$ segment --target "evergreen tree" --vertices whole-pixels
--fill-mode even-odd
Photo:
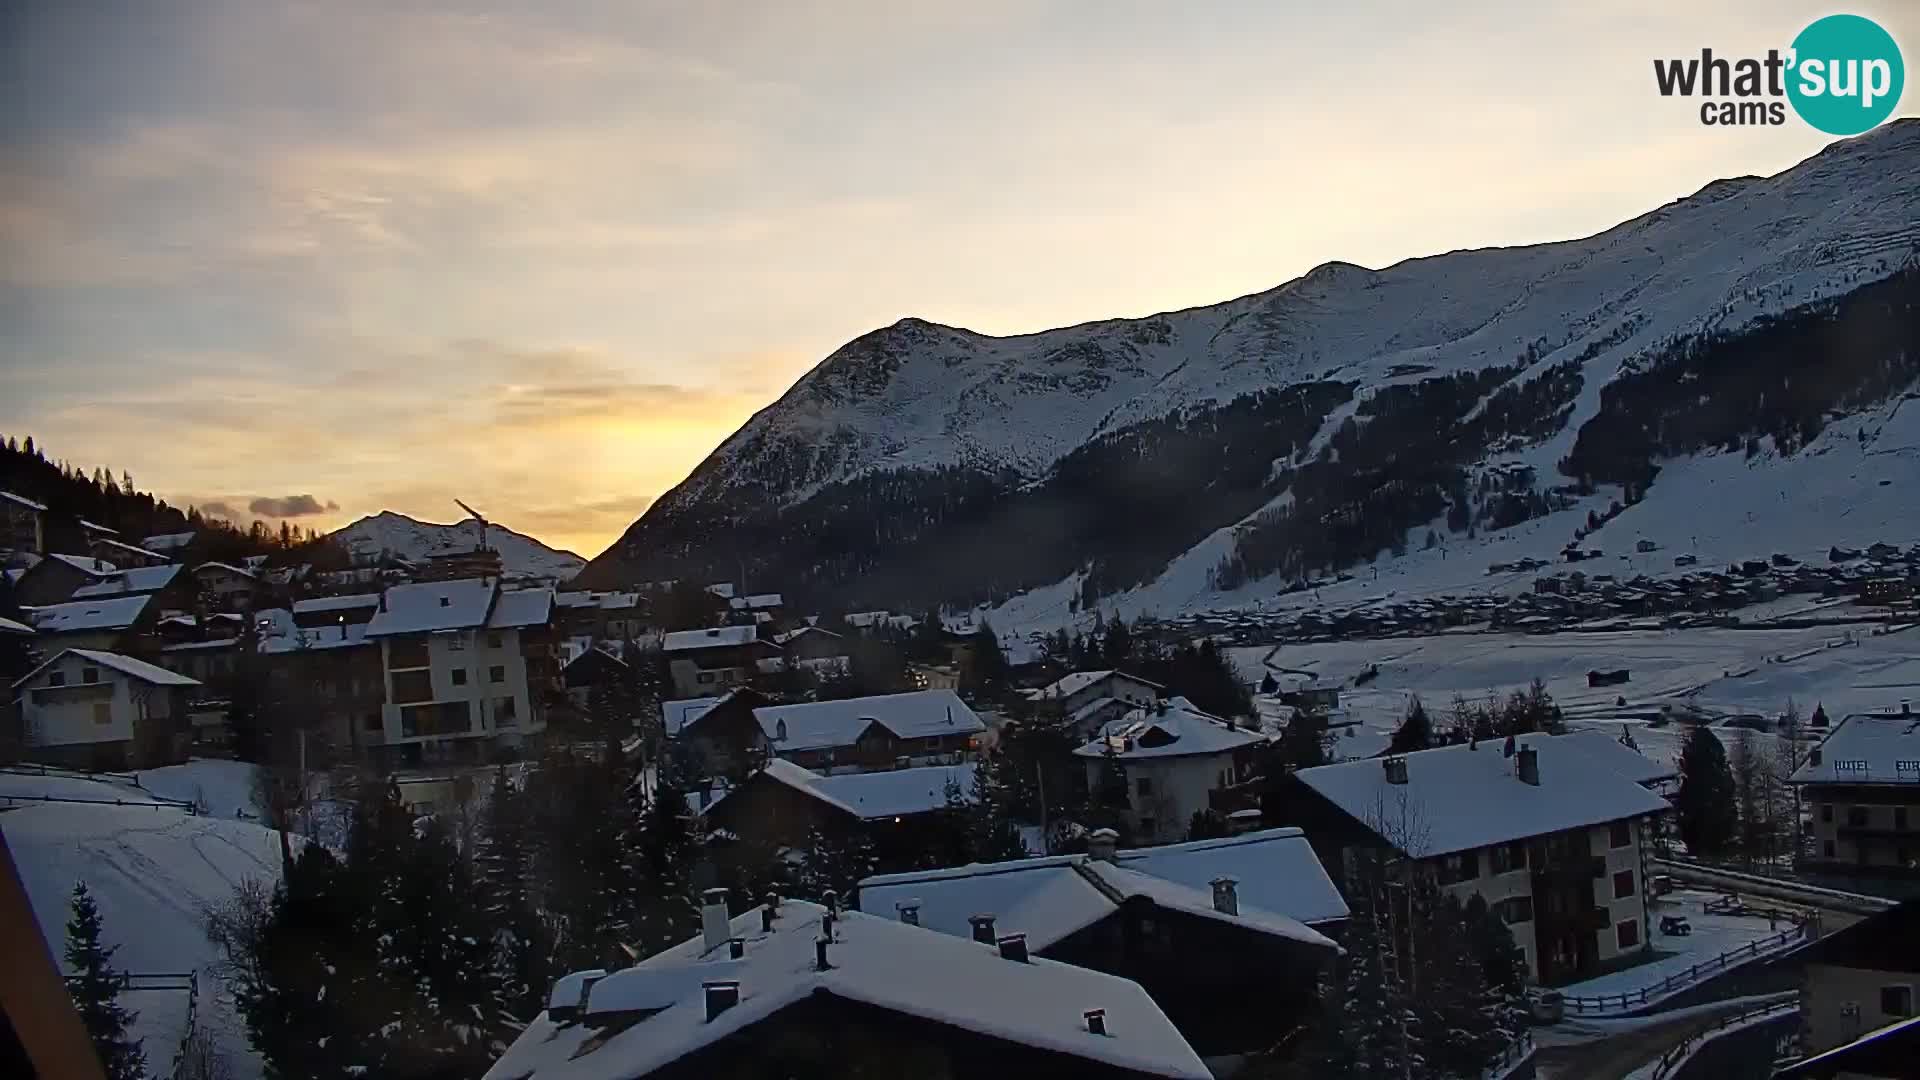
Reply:
[[[1396,962],[1392,938],[1385,921],[1388,914],[1378,879],[1349,888],[1350,913],[1343,936],[1343,951],[1331,964],[1321,983],[1320,1006],[1314,1033],[1304,1056],[1314,1075],[1381,1078],[1402,1077],[1410,1049],[1405,1026],[1409,1018],[1406,1003],[1393,973]]]
[[[1388,752],[1398,754],[1427,749],[1436,745],[1431,723],[1423,704],[1417,695],[1410,700],[1403,722],[1391,737]]]
[[[1012,813],[1012,793],[1006,774],[1007,758],[996,750],[987,752],[974,766],[971,799],[967,806],[968,835],[967,843],[972,861],[991,862],[1022,858],[1027,855]]]
[[[1208,807],[1195,811],[1190,820],[1187,837],[1189,841],[1226,837],[1229,832],[1226,819],[1216,811]]]
[[[831,834],[817,828],[810,831],[806,848],[800,854],[794,877],[796,893],[800,899],[823,903],[827,892],[832,891],[844,902],[851,897],[858,882],[875,872],[876,862],[872,841],[859,831]]]
[[[1692,854],[1710,856],[1724,852],[1733,839],[1737,825],[1734,780],[1724,747],[1713,731],[1704,726],[1695,726],[1683,745],[1679,766],[1681,781],[1675,804],[1678,831]]]
[[[495,947],[493,973],[498,1008],[507,1015],[522,1021],[530,1020],[544,1007],[553,974],[548,965],[552,948],[549,931],[535,904],[532,843],[525,796],[510,781],[503,768],[497,773],[483,822],[478,866],[480,895]]]
[[[972,636],[972,654],[971,677],[975,688],[987,694],[996,694],[1005,688],[1010,674],[1010,666],[996,634],[990,624],[983,619]]]
[[[698,849],[697,840],[688,825],[686,802],[687,788],[676,757],[670,754],[660,762],[649,782],[633,784],[628,791],[633,830],[627,843],[625,885],[630,892],[630,910],[626,919],[626,940],[640,956],[651,955],[687,937],[699,927],[698,905],[694,896],[693,865]]]
[[[106,946],[101,941],[102,921],[92,896],[83,883],[76,882],[70,901],[70,916],[66,929],[65,958],[69,993],[91,1039],[108,1080],[144,1080],[145,1060],[140,1039],[130,1038],[129,1028],[138,1015],[120,1005],[118,999],[123,973],[110,966],[118,946]]]
[[[1277,680],[1273,673],[1269,671],[1264,676],[1260,684],[1260,693],[1269,696],[1276,694],[1279,688]]]
[[[1524,953],[1515,941],[1509,928],[1497,911],[1493,910],[1479,894],[1469,896],[1465,906],[1466,932],[1471,941],[1474,954],[1484,976],[1490,987],[1515,1001],[1523,991],[1527,975]]]

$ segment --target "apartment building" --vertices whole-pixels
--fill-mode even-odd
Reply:
[[[1920,874],[1920,714],[1904,712],[1891,714],[1856,714],[1845,717],[1788,781],[1800,787],[1803,803],[1811,808],[1813,849],[1801,862],[1825,871],[1895,877]]]
[[[1325,861],[1343,880],[1358,849],[1394,851],[1461,900],[1477,894],[1507,922],[1524,954],[1530,976],[1544,985],[1574,981],[1650,944],[1646,862],[1651,854],[1652,825],[1669,806],[1620,765],[1616,754],[1598,752],[1586,736],[1532,735],[1304,769],[1292,777],[1288,813],[1304,828]]]
[[[385,694],[379,735],[397,764],[482,760],[497,749],[514,749],[545,731],[545,706],[559,691],[559,667],[552,630],[554,595],[552,589],[504,590],[496,577],[399,585],[385,591],[364,635],[379,644]]]

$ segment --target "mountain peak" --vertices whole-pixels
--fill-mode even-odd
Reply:
[[[421,560],[438,550],[471,549],[477,537],[476,523],[470,519],[450,524],[424,522],[388,508],[334,531],[329,536],[357,558],[372,558],[384,553],[412,561]],[[510,573],[564,580],[579,571],[587,561],[571,551],[551,548],[535,539],[490,521],[486,533],[487,545],[500,552],[504,569]]]

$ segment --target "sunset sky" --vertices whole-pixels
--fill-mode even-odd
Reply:
[[[1602,3],[1194,3],[1047,0],[509,3],[0,0],[0,429],[84,464],[110,464],[171,501],[264,507],[322,529],[386,508],[442,522],[459,516],[454,497],[547,542],[593,556],[738,425],[846,339],[909,314],[997,334],[1207,303],[1271,287],[1331,258],[1379,267],[1410,256],[1587,235],[1728,175],[1780,171],[1829,141],[1805,124],[1726,130],[1700,126],[1696,104],[1657,95],[1653,57],[1763,54],[1833,9],[1874,16],[1920,61],[1920,4],[1885,0],[1842,8],[1783,0],[1608,0]],[[1920,94],[1910,89],[1898,115],[1920,115]]]

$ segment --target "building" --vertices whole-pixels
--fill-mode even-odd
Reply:
[[[393,764],[480,760],[490,747],[513,748],[545,730],[545,706],[558,691],[558,665],[551,633],[554,593],[549,589],[505,591],[496,577],[400,585],[387,589],[364,634],[379,644],[384,685],[380,740]]]
[[[1536,982],[1553,985],[1585,977],[1649,945],[1646,869],[1652,823],[1668,810],[1667,802],[1615,766],[1588,738],[1537,735],[1519,739],[1473,743],[1305,769],[1291,777],[1287,811],[1307,832],[1321,856],[1344,879],[1359,850],[1389,851],[1410,860],[1417,871],[1434,875],[1442,889],[1462,899],[1477,894],[1506,920]]]
[[[154,535],[143,538],[140,545],[145,550],[171,557],[182,552],[192,544],[197,535],[191,531]]]
[[[17,553],[43,554],[45,550],[44,516],[47,508],[39,503],[8,491],[0,491],[0,549]]]
[[[359,605],[336,604],[299,611],[302,601],[291,611],[270,608],[257,614],[257,649],[275,699],[289,704],[306,730],[317,733],[323,741],[310,749],[314,760],[353,760],[397,765],[404,751],[389,750],[386,738],[386,683],[380,644],[367,633],[377,609]]]
[[[708,830],[723,830],[735,838],[771,848],[804,847],[815,830],[835,838],[861,834],[873,842],[875,855],[882,865],[915,865],[899,861],[936,849],[937,836],[953,825],[939,817],[950,806],[949,793],[962,804],[973,802],[973,762],[825,776],[779,758],[772,758],[702,809]]]
[[[149,635],[158,620],[159,607],[152,596],[144,595],[73,601],[32,608],[28,613],[43,650],[77,648],[136,653],[151,651],[156,643]]]
[[[1138,850],[1115,850],[1110,830],[1096,834],[1088,854],[1046,857],[870,877],[859,883],[859,904],[870,916],[899,918],[959,939],[1021,933],[1031,954],[1131,979],[1142,985],[1197,1050],[1208,1055],[1264,1049],[1279,1042],[1312,1012],[1315,975],[1335,950],[1331,938],[1349,910],[1300,830],[1288,828]]]
[[[734,614],[749,616],[755,622],[766,622],[777,618],[784,606],[783,596],[778,593],[767,593],[729,597],[727,606]]]
[[[1916,1009],[1916,988],[1920,986],[1920,901],[1909,901],[1868,917],[1805,947],[1798,955],[1804,974],[1801,1002],[1803,1048],[1810,1054],[1818,1054],[1850,1043],[1876,1030],[1920,1016]]]
[[[178,609],[192,607],[192,580],[180,565],[163,563],[158,565],[131,567],[77,588],[70,596],[73,601],[147,594],[158,596],[163,607]]]
[[[810,625],[773,636],[773,640],[781,649],[786,663],[794,668],[810,671],[820,678],[829,678],[847,675],[851,666],[851,644],[841,635],[817,626]]]
[[[301,629],[315,629],[368,624],[381,605],[381,592],[369,592],[302,599],[294,602],[290,610],[291,623]]]
[[[1164,686],[1115,669],[1071,673],[1045,686],[1023,692],[1040,714],[1047,717],[1069,719],[1080,738],[1091,738],[1108,724],[1135,708],[1153,705],[1165,694]]]
[[[564,591],[557,594],[556,602],[560,610],[560,625],[568,636],[589,638],[599,641],[621,642],[640,639],[648,634],[647,604],[639,592],[617,592]]]
[[[499,551],[483,547],[469,549],[450,547],[431,552],[427,555],[423,579],[437,581],[500,576],[504,569]]]
[[[87,556],[53,553],[40,558],[14,582],[16,602],[25,607],[41,606],[62,603],[72,598],[78,589],[106,581],[120,572],[113,564]]]
[[[1084,763],[1087,788],[1098,799],[1122,809],[1130,837],[1139,844],[1185,840],[1194,814],[1212,808],[1212,793],[1250,778],[1258,769],[1260,750],[1269,739],[1258,731],[1242,728],[1198,709],[1182,696],[1144,708],[1136,709],[1109,723],[1101,735],[1072,752]],[[1124,784],[1124,792],[1110,789],[1116,784]]]
[[[170,561],[167,557],[134,545],[128,544],[109,536],[91,536],[88,542],[89,555],[122,568],[158,566]]]
[[[771,641],[760,639],[757,626],[750,624],[666,633],[661,644],[675,692],[685,698],[717,693],[749,682],[763,670],[762,663],[776,660],[782,655],[779,647]]]
[[[952,690],[941,689],[786,705],[761,705],[752,710],[769,754],[829,774],[959,762],[975,749],[975,741],[986,729],[984,722]],[[710,710],[692,723],[695,728],[708,722],[715,710]]]
[[[197,589],[208,598],[210,606],[223,611],[251,611],[263,585],[255,572],[248,568],[217,562],[207,562],[194,568],[193,573]]]
[[[184,761],[193,735],[187,709],[187,694],[198,682],[132,657],[104,651],[66,648],[12,685],[12,694],[20,699],[24,756],[31,760],[88,769],[140,769]]]
[[[583,712],[589,708],[592,689],[597,686],[607,686],[632,677],[632,668],[628,663],[609,649],[596,645],[579,651],[563,668],[562,675],[567,697],[575,708]]]
[[[1213,1074],[1141,986],[1116,976],[1035,957],[1016,936],[985,946],[881,917],[790,900],[757,907],[728,920],[724,890],[710,890],[701,935],[623,970],[574,972],[556,982],[546,1011],[534,1019],[489,1071],[486,1080],[706,1080],[719,1076],[833,1076],[1018,1077],[1209,1080]]]
[[[1813,852],[1802,854],[1802,862],[1818,869],[1890,876],[1920,875],[1920,714],[1855,714],[1843,718],[1788,781],[1798,786],[1803,804],[1811,809]]]

